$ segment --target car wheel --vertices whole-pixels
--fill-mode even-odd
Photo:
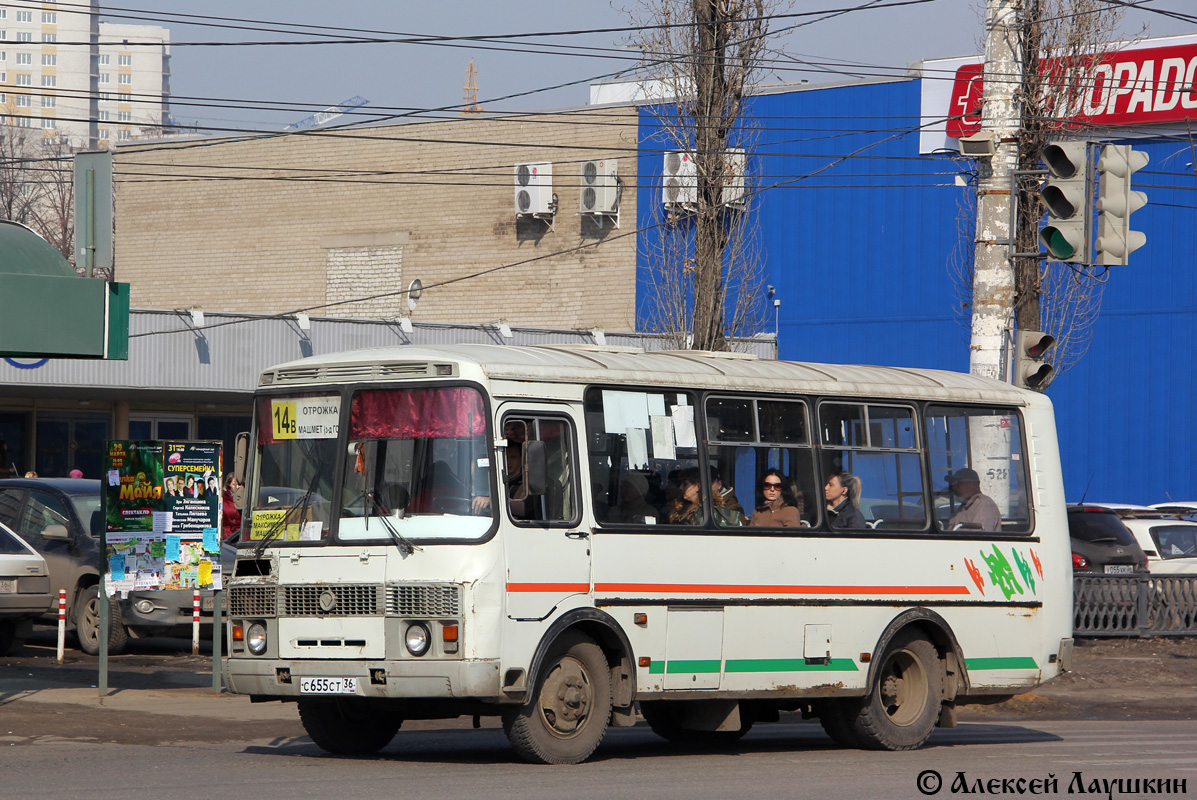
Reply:
[[[74,614],[76,631],[80,647],[86,654],[97,655],[100,649],[99,629],[100,625],[100,606],[99,587],[95,585],[82,589],[76,599]],[[118,603],[109,603],[109,624],[108,655],[116,655],[123,652],[128,640],[128,632],[122,621]]]

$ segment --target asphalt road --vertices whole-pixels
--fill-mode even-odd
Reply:
[[[258,800],[328,797],[477,798],[481,797],[560,798],[722,798],[752,796],[764,798],[909,798],[958,796],[951,788],[961,772],[972,787],[976,781],[1056,779],[1056,791],[1042,794],[1064,796],[1078,771],[1086,788],[1098,779],[1183,779],[1197,791],[1197,721],[1107,722],[1061,721],[1035,725],[971,724],[934,734],[928,747],[915,752],[881,753],[838,749],[812,724],[781,724],[756,728],[733,751],[695,752],[664,743],[643,727],[611,730],[592,762],[572,767],[540,767],[514,762],[500,730],[447,730],[401,731],[392,744],[376,757],[350,759],[324,755],[305,738],[285,737],[219,744],[121,745],[55,740],[5,748],[1,757],[5,797],[48,797],[129,798],[149,793],[177,799],[250,796]]]

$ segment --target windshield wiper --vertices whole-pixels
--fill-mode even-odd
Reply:
[[[267,532],[259,543],[254,547],[253,554],[255,559],[260,559],[266,547],[280,536],[285,529],[287,521],[295,510],[299,510],[298,518],[301,526],[310,506],[311,499],[319,482],[324,460],[319,460],[316,465],[309,485],[301,498],[286,509],[280,518]]]
[[[366,492],[365,495],[374,509],[378,512],[377,517],[387,531],[395,545],[402,555],[406,556],[411,555],[414,551],[423,549],[414,544],[400,533],[390,520],[376,499],[373,492]],[[365,520],[368,527],[369,514]]]

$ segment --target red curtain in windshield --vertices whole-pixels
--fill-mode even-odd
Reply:
[[[351,439],[397,438],[435,438],[462,437],[482,435],[486,429],[484,409],[481,396],[476,390],[464,387],[444,388],[369,390],[354,394],[352,404]]]

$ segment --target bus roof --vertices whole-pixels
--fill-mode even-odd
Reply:
[[[637,348],[584,345],[511,346],[486,344],[462,344],[438,346],[392,346],[334,353],[281,364],[264,371],[260,385],[288,386],[412,379],[434,375],[433,363],[457,363],[464,378],[477,371],[486,379],[565,383],[684,387],[724,390],[882,396],[1027,404],[1042,396],[1002,382],[944,370],[763,360],[750,355],[696,351],[643,351]]]

